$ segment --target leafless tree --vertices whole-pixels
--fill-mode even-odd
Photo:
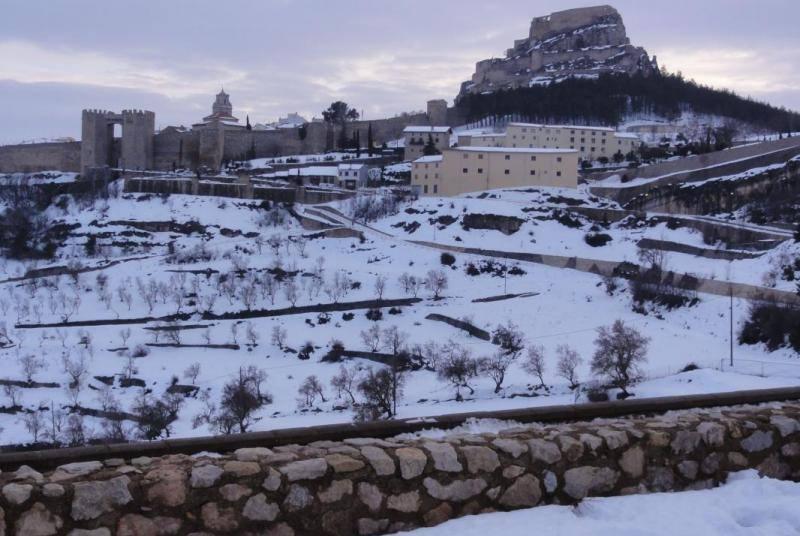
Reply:
[[[381,327],[376,323],[369,328],[360,332],[360,336],[364,344],[373,352],[377,352],[381,344]]]
[[[166,337],[168,342],[175,345],[181,345],[181,334],[180,325],[177,321],[169,320],[162,326],[164,329],[158,331],[163,331],[164,336]]]
[[[433,299],[439,299],[440,295],[448,286],[448,279],[445,271],[432,269],[433,270],[428,271],[425,281],[425,286],[427,290],[433,293]]]
[[[279,253],[280,248],[283,242],[283,240],[280,235],[274,234],[267,239],[267,244],[273,251],[273,253],[276,257]]]
[[[408,338],[408,334],[399,330],[396,326],[392,326],[385,329],[382,334],[381,337],[384,346],[388,351],[394,355],[398,355],[404,347]],[[378,327],[376,323],[374,327]]]
[[[17,386],[7,384],[3,386],[3,391],[5,395],[10,401],[13,408],[19,406],[21,391]]]
[[[131,351],[126,356],[126,360],[123,369],[122,374],[124,378],[129,380],[135,376],[138,372],[138,368],[136,367],[134,355]]]
[[[557,347],[556,352],[558,357],[557,364],[557,372],[559,376],[565,379],[569,382],[570,389],[575,390],[579,385],[577,371],[577,367],[581,364],[582,360],[576,351],[565,343]]]
[[[261,290],[263,298],[269,297],[270,303],[273,306],[275,302],[275,297],[277,293],[279,287],[278,283],[275,278],[272,274],[266,273],[261,281]]]
[[[243,283],[238,290],[238,295],[240,300],[248,311],[250,311],[257,301],[258,289],[258,281],[252,274],[248,274]]]
[[[387,280],[386,276],[382,274],[378,274],[375,279],[374,285],[374,289],[375,295],[378,301],[381,301],[386,288]]]
[[[462,388],[467,388],[472,395],[475,391],[468,383],[477,376],[478,372],[477,362],[472,356],[469,350],[451,341],[443,347],[444,355],[437,368],[437,375],[440,380],[451,384],[456,390],[456,401],[464,401],[460,391]]]
[[[130,287],[130,281],[119,284],[116,290],[117,295],[120,302],[124,304],[127,308],[130,312],[133,302],[133,298],[132,294],[129,289]]]
[[[191,381],[192,385],[195,385],[198,377],[201,371],[201,366],[199,362],[195,362],[185,369],[183,373],[184,378]]]
[[[231,343],[235,345],[238,344],[238,325],[236,322],[232,322],[229,329],[231,336]]]
[[[22,372],[28,384],[32,383],[35,375],[47,368],[47,362],[42,358],[37,357],[32,354],[26,354],[19,358],[19,362]]]
[[[131,335],[131,329],[127,327],[125,328],[124,328],[119,331],[119,335],[122,341],[122,345],[123,347],[127,347],[127,342],[129,339]]]
[[[647,361],[647,351],[649,339],[640,334],[635,328],[627,327],[622,320],[616,320],[612,326],[599,328],[595,344],[596,349],[591,364],[592,373],[607,377],[612,385],[620,389],[625,396],[629,395],[628,388],[642,378],[640,366]]]
[[[50,408],[49,417],[45,425],[46,427],[43,431],[43,436],[44,440],[52,444],[59,444],[61,441],[62,429],[64,424],[65,414],[60,408],[56,407],[53,401],[50,401]]]
[[[306,258],[306,252],[305,254],[307,243],[307,239],[302,235],[295,238],[293,242],[298,252],[302,258]]]
[[[397,413],[397,404],[402,396],[405,380],[405,374],[396,367],[382,368],[376,372],[371,368],[367,369],[366,375],[358,382],[358,390],[363,397],[361,402],[355,406],[355,420],[360,422],[394,417]]]
[[[342,398],[342,395],[345,394],[349,396],[351,404],[356,404],[355,391],[359,376],[358,371],[355,367],[348,367],[344,365],[341,365],[338,373],[331,380],[331,386],[336,389],[338,398]]]
[[[305,379],[298,389],[298,405],[301,407],[312,407],[314,404],[318,395],[323,403],[326,401],[322,384],[314,374]]]
[[[85,355],[86,354],[80,353],[75,359],[71,359],[69,353],[64,353],[62,356],[63,371],[69,378],[70,385],[82,386],[84,383],[88,374],[88,366]]]
[[[246,322],[246,336],[248,343],[251,347],[255,347],[258,343],[260,336],[254,326],[251,322]]]
[[[479,359],[479,370],[493,380],[495,384],[495,394],[500,392],[508,369],[516,358],[516,354],[501,351],[497,351],[493,355]]]
[[[37,408],[32,411],[24,415],[23,420],[25,428],[31,435],[34,443],[38,443],[40,434],[45,426],[45,422],[40,412]]]
[[[500,346],[501,351],[505,353],[511,354],[516,358],[524,347],[524,336],[521,330],[511,321],[508,321],[504,324],[499,325],[492,333],[492,343]]]
[[[294,308],[299,297],[298,287],[294,280],[287,280],[283,285],[283,290],[284,296],[291,304]]]
[[[90,437],[90,432],[85,425],[83,416],[75,413],[69,415],[64,433],[66,441],[70,446],[81,446],[86,444]]]
[[[544,389],[546,385],[543,377],[546,369],[545,355],[543,346],[529,346],[526,358],[525,359],[522,364],[524,370],[530,374],[536,376],[539,380],[539,386]]]
[[[271,334],[271,343],[281,349],[283,349],[286,342],[287,335],[287,331],[279,325],[275,325],[272,329]]]

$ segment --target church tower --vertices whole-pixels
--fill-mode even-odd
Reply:
[[[212,114],[203,118],[203,121],[207,122],[214,121],[219,121],[227,123],[238,123],[238,118],[233,116],[233,110],[229,95],[222,90],[216,96],[215,101],[212,106]]]

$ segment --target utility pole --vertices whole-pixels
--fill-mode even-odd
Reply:
[[[734,364],[734,357],[733,353],[734,347],[734,342],[733,338],[734,336],[734,332],[733,325],[734,327],[733,314],[733,294],[732,283],[729,284],[730,302],[730,367],[732,368]]]

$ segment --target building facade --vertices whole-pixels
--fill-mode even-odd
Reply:
[[[421,196],[454,196],[469,192],[474,192],[500,188],[508,188],[530,186],[546,186],[568,188],[577,188],[578,154],[575,150],[563,149],[488,147],[457,147],[443,151],[442,155],[425,156],[413,161],[411,184]]]
[[[440,153],[450,147],[450,138],[452,134],[452,128],[445,126],[408,126],[403,131],[405,151],[405,159],[413,161],[423,156],[425,146],[431,139],[436,149]]]
[[[601,157],[612,158],[618,152],[624,156],[631,151],[637,150],[640,144],[640,139],[636,134],[619,132],[611,128],[601,127],[515,123],[510,123],[505,133],[493,133],[459,136],[459,145],[517,148],[542,148],[567,149],[577,151],[581,160],[594,161]]]

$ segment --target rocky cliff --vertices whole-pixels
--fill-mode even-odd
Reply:
[[[616,72],[632,74],[640,71],[648,75],[658,69],[655,57],[651,58],[643,48],[631,45],[621,16],[615,8],[606,5],[560,11],[547,16],[534,18],[527,38],[515,41],[513,48],[507,50],[505,58],[494,58],[478,62],[471,80],[462,83],[461,94],[491,92],[499,89],[525,87],[558,81],[571,76],[580,77],[595,77],[602,73]]]

